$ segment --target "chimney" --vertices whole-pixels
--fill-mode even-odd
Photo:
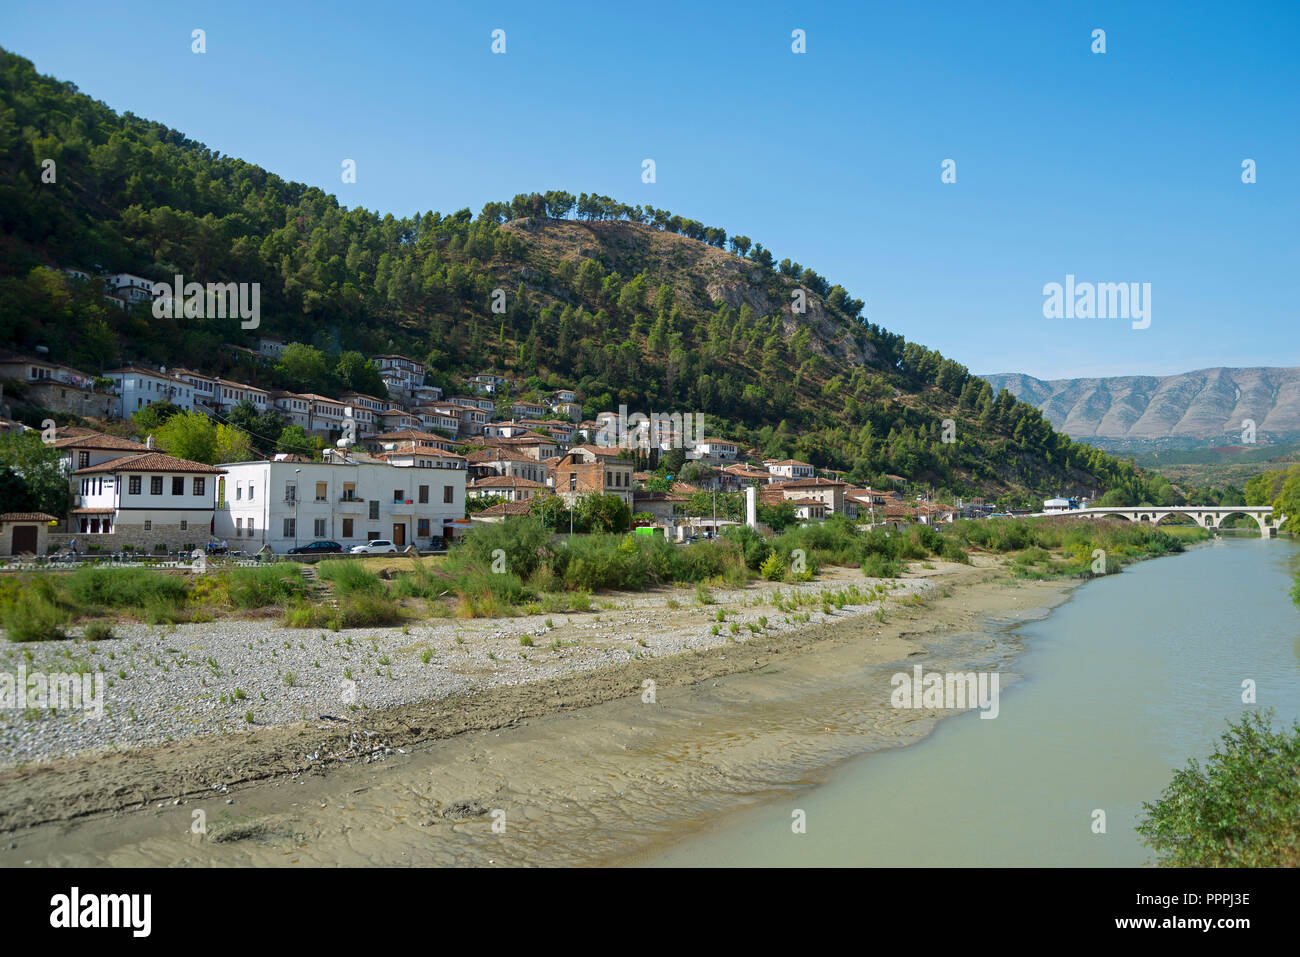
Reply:
[[[151,433],[146,439],[145,444],[148,449],[152,450],[154,447],[154,438]]]

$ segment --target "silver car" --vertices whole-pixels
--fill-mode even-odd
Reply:
[[[365,543],[353,546],[349,551],[353,554],[372,554],[397,553],[398,549],[391,540],[376,539]]]

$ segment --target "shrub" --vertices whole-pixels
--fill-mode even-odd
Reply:
[[[23,593],[7,596],[0,605],[0,623],[5,627],[9,641],[59,640],[67,637],[64,628],[71,616],[68,610],[59,603],[54,587],[48,580],[39,578],[31,580],[29,588]]]
[[[946,561],[970,564],[970,559],[968,553],[956,541],[949,539],[945,539],[942,543],[939,553],[940,557]]]
[[[876,553],[871,553],[861,562],[861,569],[865,577],[876,578],[898,578],[901,573],[901,567],[898,561]]]
[[[383,593],[383,583],[377,574],[365,568],[360,561],[345,559],[330,559],[317,564],[317,573],[319,578],[332,584],[337,595],[378,594]]]
[[[763,578],[769,581],[784,581],[786,577],[786,564],[778,554],[773,553],[764,560],[760,567],[760,572]]]
[[[494,573],[486,568],[472,566],[448,576],[448,583],[452,592],[458,597],[457,614],[462,617],[489,617],[512,614],[515,604],[525,599],[525,592],[521,581],[516,575],[509,573]]]
[[[1178,771],[1155,804],[1144,803],[1146,816],[1136,829],[1163,866],[1196,867],[1294,867],[1300,864],[1300,777],[1295,772],[1300,763],[1300,723],[1294,723],[1289,732],[1272,730],[1273,712],[1248,713],[1230,725],[1204,768],[1193,757],[1185,768]]]
[[[186,581],[181,575],[142,568],[111,568],[86,566],[77,569],[65,580],[64,589],[73,601],[82,606],[146,609],[175,608],[185,603],[188,589]]]
[[[286,608],[282,616],[282,624],[288,627],[301,628],[315,628],[326,627],[337,631],[342,625],[341,615],[337,609],[327,604],[309,602],[300,598]]]
[[[728,529],[724,534],[724,539],[733,543],[739,548],[746,566],[751,569],[758,570],[762,564],[768,557],[771,551],[771,547],[762,535],[752,528],[745,526],[737,526]]]
[[[83,628],[83,638],[93,641],[98,641],[111,639],[115,637],[110,626],[101,622],[92,622]]]
[[[497,549],[505,553],[506,570],[522,579],[528,578],[549,559],[551,537],[539,520],[529,517],[520,517],[506,522],[475,529],[467,536],[461,548],[467,560],[490,567]]]
[[[307,585],[299,565],[282,563],[274,566],[232,569],[223,576],[223,582],[231,603],[238,608],[259,608],[283,603],[306,593]]]
[[[394,624],[400,620],[400,613],[395,600],[386,595],[362,592],[348,595],[339,600],[338,612],[341,623],[344,627],[368,627]]]
[[[649,546],[636,542],[635,536],[590,535],[583,538],[576,538],[556,554],[555,569],[567,588],[588,591],[623,588],[637,590],[644,588],[651,578],[651,562],[649,558]]]

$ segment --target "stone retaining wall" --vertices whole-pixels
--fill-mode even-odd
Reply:
[[[62,549],[67,548],[72,540],[77,539],[79,554],[92,554],[88,547],[97,544],[99,553],[121,552],[124,545],[131,545],[136,553],[153,554],[157,545],[165,545],[167,551],[174,551],[184,547],[201,548],[210,540],[209,528],[204,523],[192,524],[186,529],[182,529],[179,524],[154,523],[152,529],[146,531],[142,525],[118,525],[112,533],[51,532],[48,536],[48,542]]]

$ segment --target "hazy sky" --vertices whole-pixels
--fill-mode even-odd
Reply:
[[[1300,61],[1294,50],[1300,3],[1082,3],[1054,0],[1011,3],[707,3],[273,3],[81,2],[7,0],[0,12],[0,44],[109,105],[175,127],[209,147],[338,194],[341,202],[400,214],[471,207],[531,190],[593,191],[660,208],[741,233],[847,287],[872,320],[983,372],[1019,371],[1042,377],[1177,372],[1213,365],[1300,365],[1299,271]],[[1150,328],[1135,330],[1127,319],[1045,319],[1043,287],[1069,274],[1083,281],[1151,283]],[[357,161],[357,183],[340,182],[342,160]],[[505,30],[506,54],[491,53],[492,30]],[[206,30],[206,54],[190,51],[195,28]],[[806,31],[806,54],[791,52],[794,29]],[[1257,163],[1257,183],[1242,183],[1244,159]],[[645,158],[656,160],[656,183],[640,179]],[[942,162],[956,163],[956,183],[941,183]],[[1105,30],[1105,53],[1092,53],[1096,29]]]

